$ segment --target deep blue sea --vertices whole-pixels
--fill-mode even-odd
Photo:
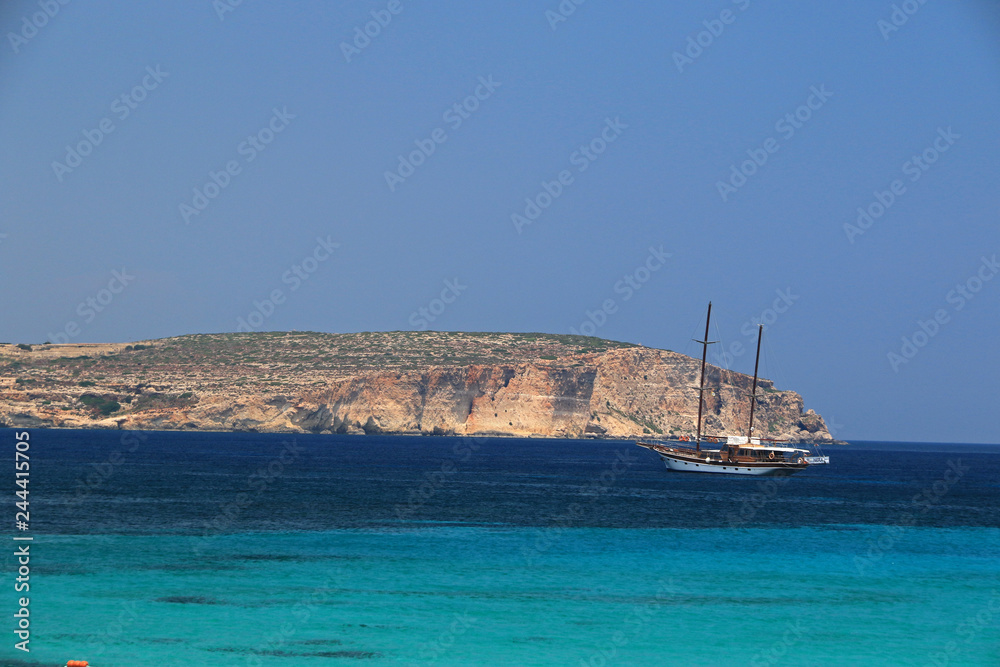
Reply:
[[[825,449],[833,462],[784,479],[669,474],[654,454],[625,441],[30,430],[30,531],[14,529],[14,430],[0,429],[8,473],[0,476],[10,495],[3,604],[8,621],[0,664],[62,666],[69,659],[88,660],[93,667],[387,665],[904,665],[1000,665],[1000,446],[867,443]],[[15,593],[15,535],[30,535],[30,594]],[[30,595],[30,654],[14,649],[17,598]]]

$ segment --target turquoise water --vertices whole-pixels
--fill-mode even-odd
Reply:
[[[94,665],[160,665],[165,654],[180,665],[434,664],[438,665],[639,664],[878,664],[925,665],[958,636],[961,643],[950,665],[999,664],[997,621],[1000,617],[1000,530],[912,529],[871,573],[859,573],[852,558],[881,534],[878,528],[859,526],[791,529],[655,530],[576,529],[567,531],[528,563],[521,550],[532,545],[538,533],[482,527],[436,527],[398,532],[352,530],[305,534],[233,534],[218,538],[202,557],[192,557],[191,539],[181,536],[52,537],[35,546],[43,561],[36,593],[38,660],[58,660],[86,655]],[[992,606],[995,614],[969,641],[957,635],[960,625]]]
[[[821,475],[808,471],[778,487],[667,474],[657,462],[641,457],[598,493],[587,495],[624,443],[579,443],[573,464],[544,466],[535,459],[574,445],[505,440],[494,453],[490,442],[448,477],[426,477],[453,452],[453,439],[428,439],[432,454],[414,452],[414,439],[384,439],[380,450],[369,439],[307,441],[324,453],[298,460],[234,520],[210,529],[193,508],[203,507],[210,518],[258,467],[280,449],[278,440],[257,452],[244,440],[261,436],[205,435],[186,452],[177,438],[151,434],[145,448],[78,503],[67,504],[86,461],[105,460],[93,434],[34,434],[33,439],[54,438],[48,472],[40,475],[38,516],[47,516],[32,545],[32,653],[22,656],[5,645],[3,665],[63,665],[67,659],[87,659],[94,667],[162,665],[662,665],[995,665],[1000,663],[1000,549],[994,450],[961,454],[985,474],[969,473],[914,522],[899,519],[915,507],[912,494],[939,479],[952,452],[929,452],[918,467],[880,478],[868,474],[865,453],[833,450],[834,464]],[[710,503],[746,503],[756,491],[765,502],[751,520],[734,527],[719,513],[716,527],[700,514],[697,528],[682,528],[685,512]],[[432,483],[433,497],[402,517],[393,513],[423,479]],[[853,504],[859,523],[823,523],[813,518],[817,502],[837,518]],[[658,506],[665,516],[623,528],[627,516],[646,516]],[[228,455],[214,438],[237,438]],[[339,446],[343,459],[326,460],[329,448]],[[91,448],[76,458],[81,441]]]

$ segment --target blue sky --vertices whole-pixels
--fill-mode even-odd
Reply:
[[[717,332],[735,370],[751,373],[754,318],[768,322],[765,372],[831,421],[838,438],[997,442],[1000,284],[992,258],[1000,252],[997,110],[1000,106],[1000,13],[995,2],[893,2],[765,3],[754,0],[662,3],[610,2],[559,3],[259,2],[157,5],[34,1],[5,3],[0,15],[1,102],[0,229],[1,340],[99,342],[236,330],[242,320],[255,329],[342,332],[409,329],[581,332],[690,353],[708,301],[713,300]]]

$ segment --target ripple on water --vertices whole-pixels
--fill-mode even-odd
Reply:
[[[160,602],[178,604],[220,605],[225,603],[215,598],[203,596],[188,596],[178,595],[176,596],[168,596],[157,598],[153,601]]]
[[[352,650],[320,651],[311,652],[280,650],[265,650],[259,651],[251,649],[231,647],[217,647],[205,649],[209,652],[278,657],[308,657],[331,658],[372,659],[383,657],[382,653],[374,651]]]

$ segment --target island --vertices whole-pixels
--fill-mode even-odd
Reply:
[[[202,334],[115,344],[0,344],[0,425],[21,428],[75,428],[365,434],[479,435],[495,436],[620,439],[693,436],[696,428],[700,360],[671,351],[580,335],[414,331],[368,332],[340,334],[294,331]],[[771,380],[759,380],[754,435],[794,442],[834,442],[821,416],[805,407],[798,392],[777,389]],[[704,433],[745,433],[752,377],[709,364],[706,377]]]

